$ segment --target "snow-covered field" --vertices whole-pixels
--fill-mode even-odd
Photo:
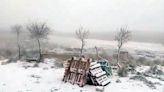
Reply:
[[[69,83],[63,83],[62,80],[64,69],[62,68],[58,68],[54,66],[54,60],[52,59],[48,60],[48,59],[44,62],[39,64],[39,67],[32,67],[34,63],[30,63],[18,61],[17,63],[12,63],[4,65],[0,65],[0,92],[96,92],[96,86],[86,85],[82,88],[76,85],[72,85]],[[153,79],[149,78],[149,80],[156,82],[158,82],[162,85],[156,85],[157,89],[152,89],[148,87],[142,82],[133,80],[129,80],[129,77],[123,78],[119,78],[121,81],[121,83],[117,83],[115,82],[117,78],[118,77],[113,76],[111,79],[111,83],[105,87],[105,92],[164,92],[164,81],[160,81],[156,79]],[[0,61],[2,62],[6,61],[4,60],[5,61]]]
[[[163,45],[159,43],[152,43],[136,42],[130,41],[124,45],[122,49],[125,50],[127,50],[132,56],[137,58],[140,57],[145,57],[150,60],[159,60],[164,61],[164,45]],[[71,51],[71,52],[64,49],[65,48],[79,48],[81,44],[79,40],[74,37],[64,37],[56,36],[52,35],[51,37],[50,35],[50,43],[54,43],[58,45],[58,47],[53,49],[49,51],[51,52],[59,53],[74,53],[74,52],[78,53],[79,52],[73,51]],[[87,39],[85,49],[87,49],[85,53],[93,54],[97,53],[95,51],[95,46],[98,47],[99,51],[100,52],[104,52],[109,55],[112,55],[113,53],[117,48],[117,42],[115,41],[100,40],[94,39]],[[59,47],[61,46],[65,47],[63,48]]]
[[[132,50],[138,50],[153,51],[164,52],[164,46],[162,44],[156,43],[152,43],[136,42],[131,41],[127,43],[126,43],[124,47],[125,49]],[[80,42],[77,38],[76,40],[76,37],[64,37],[56,36],[52,35],[51,37],[50,35],[50,42],[55,43],[62,46],[73,48],[79,48],[80,46]],[[102,40],[92,39],[87,39],[86,44],[86,48],[94,48],[96,46],[98,47],[109,48],[113,49],[117,47],[117,42],[113,41]]]
[[[72,85],[69,83],[63,83],[62,80],[64,72],[64,68],[60,68],[56,67],[54,63],[56,61],[53,59],[48,59],[44,62],[39,64],[39,67],[31,67],[35,64],[34,63],[30,63],[18,61],[17,63],[11,63],[4,65],[0,65],[0,92],[96,92],[96,87],[92,85],[86,85],[82,88],[76,85]],[[157,79],[147,78],[149,81],[156,82],[160,83],[160,85],[156,85],[157,89],[152,89],[145,85],[143,82],[134,80],[130,80],[129,77],[121,78],[119,78],[121,82],[122,83],[116,83],[117,78],[119,77],[114,76],[112,77],[111,78],[111,83],[105,87],[105,92],[164,92],[164,81],[161,81]],[[130,52],[135,52],[135,55],[150,56],[154,55],[152,56],[160,57],[164,58],[164,47],[160,44],[149,43],[133,42],[127,42],[129,43],[125,44],[124,49],[126,49]],[[110,49],[112,50],[116,49],[117,43],[114,41],[97,40],[93,39],[87,39],[86,49],[87,47],[90,53],[94,53],[92,49],[91,50],[88,48],[93,48],[96,46],[105,49],[107,52],[109,48]],[[76,39],[75,38],[51,36],[50,38],[50,42],[52,42],[61,46],[72,48],[77,48],[80,46],[80,42]],[[61,48],[54,48],[54,52],[62,53],[66,53],[66,50]],[[141,67],[138,71],[142,71],[149,68],[145,67]],[[0,63],[5,61],[7,60],[1,60]]]

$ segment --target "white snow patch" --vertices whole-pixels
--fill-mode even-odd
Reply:
[[[57,68],[51,68],[47,66],[53,66],[52,60],[48,60],[47,58],[46,62],[39,64],[39,67],[35,67],[37,68],[30,67],[25,69],[23,66],[25,65],[29,65],[32,63],[24,63],[22,62],[12,63],[5,65],[0,65],[0,92],[95,92],[96,90],[96,86],[86,85],[84,87],[80,87],[77,85],[72,85],[69,83],[63,83],[62,80],[64,72],[64,68],[60,68],[56,69]],[[164,84],[161,80],[160,83],[163,85],[159,85],[156,90],[155,88],[154,90],[151,89],[141,82],[132,80],[129,80],[129,78],[120,78],[121,82],[122,83],[117,83],[115,82],[117,78],[116,77],[112,77],[111,79],[111,83],[107,86],[104,88],[105,92],[148,92],[164,92]],[[46,67],[48,67],[48,69],[43,69]]]

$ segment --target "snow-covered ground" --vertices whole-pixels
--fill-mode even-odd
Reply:
[[[34,63],[30,63],[18,61],[17,63],[12,63],[4,65],[0,65],[0,92],[96,92],[96,87],[94,86],[89,85],[85,85],[83,88],[76,85],[72,85],[69,83],[63,83],[62,80],[63,75],[64,71],[64,68],[58,68],[54,66],[54,60],[52,59],[48,60],[48,59],[43,63],[41,63],[40,62],[39,67],[32,67]],[[151,81],[159,82],[161,85],[156,85],[157,89],[152,89],[148,87],[143,83],[139,81],[131,80],[130,81],[128,77],[124,78],[119,78],[121,81],[121,83],[116,83],[117,77],[113,76],[111,79],[111,83],[105,87],[105,92],[164,92],[164,82],[156,79],[152,79],[150,78]]]

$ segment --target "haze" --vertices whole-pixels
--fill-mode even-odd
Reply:
[[[164,23],[164,0],[0,0],[0,28],[4,30],[9,29],[11,25],[18,24],[25,24],[29,22],[30,21],[46,21],[54,30],[63,32],[67,31],[68,32],[72,32],[76,30],[79,26],[83,26],[90,30],[92,32],[103,32],[115,31],[122,26],[128,26],[130,30],[151,31],[163,31],[164,27],[163,25]]]

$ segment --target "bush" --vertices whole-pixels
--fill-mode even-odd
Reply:
[[[159,75],[163,75],[164,74],[160,67],[161,66],[154,65],[156,66],[151,66],[149,70],[150,73]]]
[[[150,59],[148,59],[144,57],[140,57],[136,60],[136,64],[139,65],[144,65],[151,66],[155,64],[159,63],[159,61],[156,62],[156,60],[154,61]]]
[[[63,61],[61,59],[57,59],[55,60],[54,61],[54,66],[58,68],[63,68],[64,66],[63,65]]]
[[[145,66],[146,58],[144,57],[139,57],[136,62],[137,62],[138,65],[143,65],[144,64]]]
[[[56,60],[55,65],[55,66],[59,68],[63,68],[64,67],[62,62],[59,61],[58,63]]]
[[[162,60],[161,65],[164,66],[164,61],[163,62]]]
[[[156,89],[156,87],[153,82],[152,82],[148,80],[143,76],[134,76],[129,78],[132,80],[136,80],[141,81],[149,87],[153,89]]]
[[[161,65],[162,63],[163,62],[159,59],[156,59],[152,62],[156,65]]]
[[[128,70],[126,66],[122,67],[118,70],[118,76],[123,77],[127,77],[128,75]]]

